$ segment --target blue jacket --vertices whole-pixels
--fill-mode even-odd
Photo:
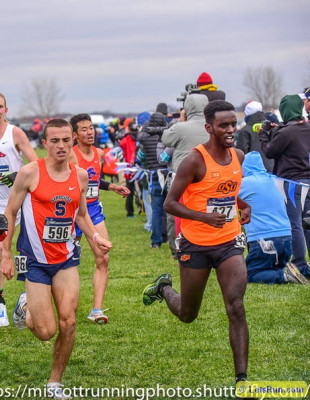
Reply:
[[[263,164],[261,156],[256,150],[245,155],[245,159],[242,165],[243,177],[239,195],[241,198],[250,204],[252,208],[251,221],[249,224],[243,225],[246,233],[248,242],[259,240],[261,238],[267,238],[285,236],[291,236],[291,227],[289,219],[287,215],[284,199],[282,195],[276,186],[274,177],[268,174]]]

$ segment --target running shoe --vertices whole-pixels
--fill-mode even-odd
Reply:
[[[157,300],[161,302],[164,299],[162,295],[162,287],[166,285],[172,286],[172,277],[170,274],[166,273],[160,276],[153,282],[147,286],[146,287],[143,292],[143,301],[144,305],[148,306],[155,302]]]
[[[26,315],[23,309],[27,302],[26,297],[26,292],[22,292],[19,297],[13,312],[13,320],[14,324],[17,329],[21,330],[26,328]]]
[[[48,393],[47,393],[49,398],[58,399],[72,399],[72,397],[64,393],[63,389],[61,388],[65,385],[63,385],[58,382],[51,382],[47,384],[47,389]]]
[[[4,327],[9,325],[9,320],[7,314],[6,305],[2,303],[0,303],[0,327]]]
[[[289,262],[288,262],[284,268],[284,270],[283,268],[284,274],[288,282],[293,283],[301,284],[305,285],[308,284],[308,280],[302,275],[298,269],[293,263]]]
[[[87,318],[91,321],[94,322],[101,324],[106,324],[108,321],[108,317],[103,313],[106,311],[110,309],[100,310],[102,309],[93,309],[90,313]]]

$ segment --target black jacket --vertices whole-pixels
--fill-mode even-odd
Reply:
[[[154,170],[166,168],[166,164],[164,165],[159,163],[157,159],[157,145],[159,138],[159,134],[149,134],[147,130],[148,127],[166,127],[166,121],[164,115],[161,113],[156,112],[151,115],[150,121],[145,123],[142,128],[138,136],[139,146],[145,155],[145,159],[144,163],[147,170]]]
[[[310,149],[310,125],[302,120],[300,121],[290,121],[285,125],[280,127],[270,142],[269,137],[265,131],[260,131],[259,137],[264,154],[269,158],[274,158],[275,164],[273,172],[280,177],[296,181],[304,179],[310,179],[310,165],[309,161]]]
[[[253,132],[253,125],[257,123],[261,123],[262,121],[266,120],[265,114],[259,111],[248,117],[246,125],[237,133],[238,137],[237,138],[236,148],[240,149],[246,154],[252,151],[258,151],[261,155],[264,165],[268,172],[272,172],[274,163],[272,159],[268,159],[261,148],[259,137],[257,132]]]

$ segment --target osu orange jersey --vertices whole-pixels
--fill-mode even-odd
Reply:
[[[184,237],[193,244],[204,246],[212,246],[228,242],[232,240],[241,233],[241,226],[239,222],[237,200],[242,178],[242,168],[236,153],[234,149],[229,149],[232,157],[231,163],[225,166],[219,165],[210,155],[203,145],[198,145],[194,150],[200,152],[206,165],[206,174],[200,182],[192,183],[188,186],[183,194],[183,198],[184,204],[187,208],[206,213],[217,212],[226,215],[226,222],[222,228],[217,228],[202,222],[186,219],[181,219],[181,230]]]
[[[79,166],[84,169],[88,172],[88,180],[89,178],[88,188],[86,196],[87,204],[98,200],[99,196],[99,188],[101,172],[101,167],[99,155],[97,149],[93,146],[91,147],[94,155],[93,159],[89,161],[84,158],[77,145],[76,144],[73,148],[77,158]]]
[[[32,192],[28,192],[22,205],[22,213],[20,227],[20,232],[17,243],[17,249],[21,251],[31,258],[36,260],[40,263],[47,264],[55,264],[63,262],[70,258],[73,254],[74,250],[74,221],[79,208],[81,193],[75,165],[70,163],[71,174],[67,180],[63,182],[54,181],[49,175],[43,158],[38,160],[39,170],[39,181],[36,189]]]

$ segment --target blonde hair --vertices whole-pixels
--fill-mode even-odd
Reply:
[[[4,93],[3,95],[0,91],[0,97],[2,97],[4,101],[4,105],[6,109],[7,108],[6,101],[6,97],[5,99]],[[10,122],[5,118],[7,117],[4,117],[4,121],[6,122]]]

